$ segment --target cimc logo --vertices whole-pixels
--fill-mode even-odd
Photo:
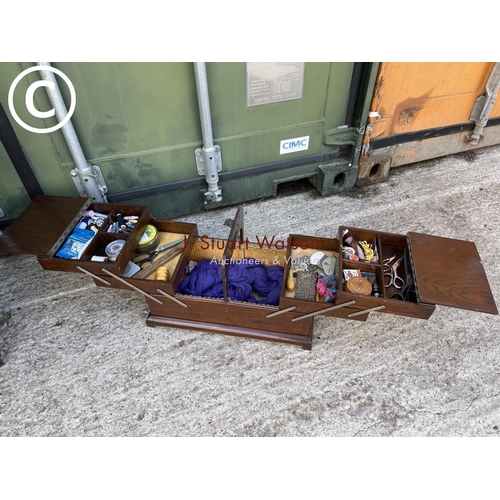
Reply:
[[[70,119],[76,107],[76,94],[74,86],[68,77],[61,71],[50,66],[34,66],[23,71],[17,76],[11,85],[8,95],[8,103],[9,109],[13,117],[18,124],[25,129],[32,132],[41,134],[54,132],[64,126]],[[71,99],[70,109],[57,125],[47,128],[39,128],[33,127],[27,124],[20,118],[15,109],[14,104],[14,93],[17,86],[21,80],[27,75],[36,71],[51,72],[60,76],[65,82],[69,88]],[[26,92],[25,97],[26,108],[31,115],[37,118],[45,119],[55,116],[56,112],[54,108],[48,111],[40,111],[35,108],[34,103],[34,93],[40,87],[47,87],[53,96],[59,92],[54,81],[49,80],[41,80],[33,83],[29,86]]]
[[[304,136],[306,137],[301,137],[292,139],[284,140],[280,142],[280,154],[292,153],[298,151],[307,150],[309,142],[309,136]]]

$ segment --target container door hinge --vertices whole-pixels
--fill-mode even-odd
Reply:
[[[214,145],[213,147],[207,148],[197,148],[195,151],[195,158],[198,175],[205,176],[209,189],[205,193],[205,197],[207,201],[217,202],[222,200],[221,191],[220,187],[218,185],[218,172],[222,172],[222,158],[220,146]]]
[[[105,195],[108,191],[108,188],[101,170],[98,166],[94,166],[89,164],[92,170],[93,174],[89,174],[75,168],[70,172],[74,183],[81,197],[82,196],[87,196],[86,192],[84,188],[85,182],[89,182],[90,179],[94,179],[105,201],[106,201]]]
[[[361,130],[355,127],[348,127],[347,125],[343,125],[338,127],[325,131],[323,138],[323,144],[328,145],[336,146],[349,145],[356,145],[358,136],[364,134],[364,126]]]
[[[476,100],[473,107],[469,120],[475,123],[475,127],[468,141],[473,145],[477,145],[483,137],[483,131],[488,121],[492,109],[495,103],[500,86],[500,63],[498,62],[494,64],[494,65],[486,84],[486,94],[480,95]]]

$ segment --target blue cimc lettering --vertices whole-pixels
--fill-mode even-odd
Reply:
[[[300,141],[291,141],[283,144],[283,149],[287,149],[294,148],[302,146],[306,147],[307,145],[307,139],[303,139]]]

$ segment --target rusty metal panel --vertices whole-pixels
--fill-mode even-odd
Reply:
[[[471,131],[464,131],[459,133],[417,141],[405,142],[373,150],[360,161],[356,185],[363,186],[383,182],[387,179],[391,167],[400,166],[463,152],[470,152],[470,158],[474,157],[473,150],[482,147],[494,146],[500,144],[500,126],[485,128],[483,140],[478,147],[471,146],[467,139]]]
[[[381,63],[370,111],[379,113],[383,119],[374,122],[372,139],[398,134],[418,131],[468,122],[471,110],[477,97],[484,93],[486,82],[495,63]],[[500,116],[500,100],[493,108],[491,117]]]
[[[438,63],[381,63],[373,96],[360,158],[357,185],[366,185],[386,180],[390,168],[476,148],[468,142],[474,124],[469,119],[477,98],[485,93],[485,87],[495,62],[447,63]],[[476,147],[483,147],[500,143],[500,126],[484,128],[484,137]],[[500,100],[497,100],[492,109],[490,120],[500,117]]]

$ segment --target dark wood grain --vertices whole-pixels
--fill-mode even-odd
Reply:
[[[146,321],[146,325],[154,327],[156,326],[177,328],[202,331],[210,333],[216,333],[252,339],[269,341],[300,346],[306,350],[311,350],[312,346],[313,325],[310,325],[310,329],[308,335],[290,335],[286,333],[274,332],[245,327],[234,326],[229,326],[222,324],[217,324],[181,319],[168,318],[151,314]]]
[[[158,316],[189,320],[196,322],[257,329],[271,332],[295,335],[307,335],[314,318],[307,319],[292,323],[291,319],[302,315],[294,311],[269,318],[265,317],[270,313],[277,311],[277,307],[242,302],[230,301],[226,302],[222,299],[214,299],[177,294],[174,296],[189,307],[185,308],[156,293],[154,297],[164,302],[162,306],[146,298],[151,313]]]
[[[19,216],[0,239],[0,251],[4,252],[37,255],[47,255],[53,246],[77,215],[89,202],[88,198],[78,197],[67,197],[37,196]]]
[[[409,233],[410,248],[414,265],[420,300],[424,302],[477,311],[493,314],[499,314],[483,267],[476,247],[473,242],[465,241],[416,233]]]

